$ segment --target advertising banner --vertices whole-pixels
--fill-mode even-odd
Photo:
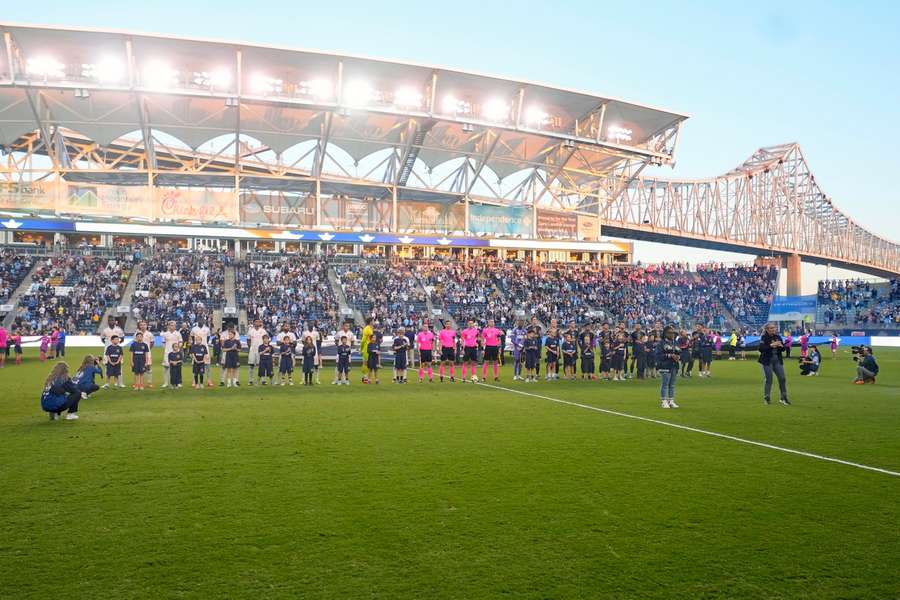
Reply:
[[[817,304],[817,296],[815,294],[804,296],[776,296],[771,305],[768,317],[768,321],[798,321],[805,320],[807,317],[814,318],[816,314]]]
[[[56,209],[57,182],[33,182],[29,183],[0,183],[0,208],[16,210],[27,212],[52,212]]]
[[[593,241],[599,239],[600,233],[599,218],[595,216],[577,215],[577,221],[578,239],[583,240],[589,240]]]
[[[578,231],[578,217],[574,213],[545,210],[537,210],[537,236],[540,238],[551,238],[574,239]]]
[[[505,235],[520,235],[530,237],[532,233],[532,207],[519,207],[511,206],[505,207],[489,205],[469,204],[469,225],[468,230],[472,232]]]
[[[390,228],[392,215],[392,202],[388,199],[360,199],[337,196],[324,196],[321,198],[322,216],[323,224],[338,229],[385,229]]]
[[[58,212],[100,216],[133,217],[154,218],[153,204],[147,188],[142,186],[123,186],[80,184],[69,183],[64,186],[65,192],[62,196],[57,208]]]
[[[315,225],[315,197],[311,194],[293,194],[262,192],[242,192],[240,196],[240,220],[242,225],[255,226],[259,224],[268,224],[286,226],[292,226],[311,227]]]
[[[238,221],[238,212],[234,194],[230,191],[216,191],[204,189],[178,189],[154,188],[157,203],[156,207],[158,211],[157,218],[179,220],[234,223]]]
[[[436,232],[461,231],[465,229],[465,209],[463,204],[459,203],[447,204],[438,203],[405,201],[398,204],[398,221],[400,230],[412,230],[422,232]]]

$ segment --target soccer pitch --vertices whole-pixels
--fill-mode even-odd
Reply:
[[[658,408],[658,381],[519,383],[505,367],[500,385],[390,383],[390,369],[383,369],[381,385],[360,386],[358,368],[349,387],[330,385],[332,370],[324,369],[321,386],[213,388],[201,390],[102,390],[81,405],[79,422],[49,422],[39,405],[40,389],[50,367],[27,353],[25,364],[0,370],[3,393],[0,417],[0,597],[5,598],[806,598],[894,598],[900,596],[900,477],[551,400],[556,399],[900,472],[900,351],[876,350],[882,373],[876,385],[853,386],[854,364],[844,349],[836,362],[825,356],[819,378],[801,378],[794,363],[787,365],[792,406],[763,405],[759,367],[754,361],[713,363],[713,379],[678,379],[678,411]],[[74,350],[66,358],[74,371],[84,353]],[[155,355],[157,387],[163,376]]]

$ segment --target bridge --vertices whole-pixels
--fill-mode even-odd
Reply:
[[[602,207],[601,222],[606,235],[719,250],[780,256],[787,260],[789,293],[799,293],[799,261],[832,265],[883,277],[896,276],[900,271],[900,245],[869,232],[840,210],[819,186],[797,143],[761,148],[740,166],[723,175],[709,179],[685,180],[635,177],[621,192]]]

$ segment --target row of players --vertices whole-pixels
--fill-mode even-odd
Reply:
[[[504,358],[505,337],[509,336],[515,379],[532,382],[538,377],[542,353],[546,361],[546,379],[560,379],[560,365],[564,377],[574,379],[580,370],[582,378],[596,379],[595,357],[599,358],[601,378],[618,381],[633,377],[658,377],[658,346],[663,335],[653,330],[644,334],[639,326],[627,334],[622,327],[612,331],[606,323],[596,331],[586,328],[578,332],[573,323],[562,333],[553,322],[545,337],[537,323],[526,326],[522,319],[508,333],[498,329],[490,319],[482,330],[472,320],[458,333],[448,322],[436,334],[427,321],[415,336],[400,328],[392,339],[394,382],[407,382],[407,370],[418,354],[419,381],[434,381],[434,363],[438,364],[439,381],[456,381],[456,367],[461,366],[461,381],[477,380],[477,367],[481,364],[482,378],[487,379],[490,368],[496,381]],[[252,386],[256,375],[262,384],[273,383],[277,364],[278,383],[292,385],[295,361],[302,363],[305,384],[318,383],[321,364],[321,339],[315,330],[304,332],[301,339],[285,324],[273,340],[258,320],[247,334],[249,382]],[[194,326],[185,345],[173,322],[163,334],[163,366],[167,373],[163,385],[181,385],[180,373],[170,371],[188,359],[193,363],[194,385],[210,384],[208,364],[222,364],[221,385],[237,385],[241,341],[233,330],[227,330],[214,343],[211,357],[209,331],[204,325]],[[690,376],[695,361],[700,362],[700,376],[709,376],[714,346],[712,333],[699,327],[693,333],[681,332],[675,341],[683,376]],[[384,337],[377,323],[370,320],[363,332],[360,348],[363,357],[364,381],[377,383]],[[150,356],[153,339],[142,322],[129,350],[136,389],[142,389],[151,375]],[[349,384],[350,358],[356,346],[355,336],[346,324],[336,335],[336,363],[335,384]],[[121,369],[124,353],[119,336],[113,334],[105,354],[108,382],[121,386]]]

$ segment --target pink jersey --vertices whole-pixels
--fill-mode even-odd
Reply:
[[[41,337],[40,344],[40,351],[45,353],[48,349],[50,344],[51,338],[45,335]]]
[[[8,341],[8,337],[7,330],[0,325],[0,349],[6,348]]]
[[[438,339],[442,348],[455,348],[455,344],[456,334],[453,329],[442,329],[439,333]]]
[[[463,347],[475,347],[477,344],[477,339],[480,333],[477,328],[468,328],[461,331],[461,336],[463,343]]]
[[[495,327],[488,327],[482,330],[482,335],[486,346],[494,347],[500,345],[501,330]]]
[[[416,339],[416,344],[420,350],[433,350],[434,339],[435,339],[434,333],[428,330],[422,330],[417,334]]]

